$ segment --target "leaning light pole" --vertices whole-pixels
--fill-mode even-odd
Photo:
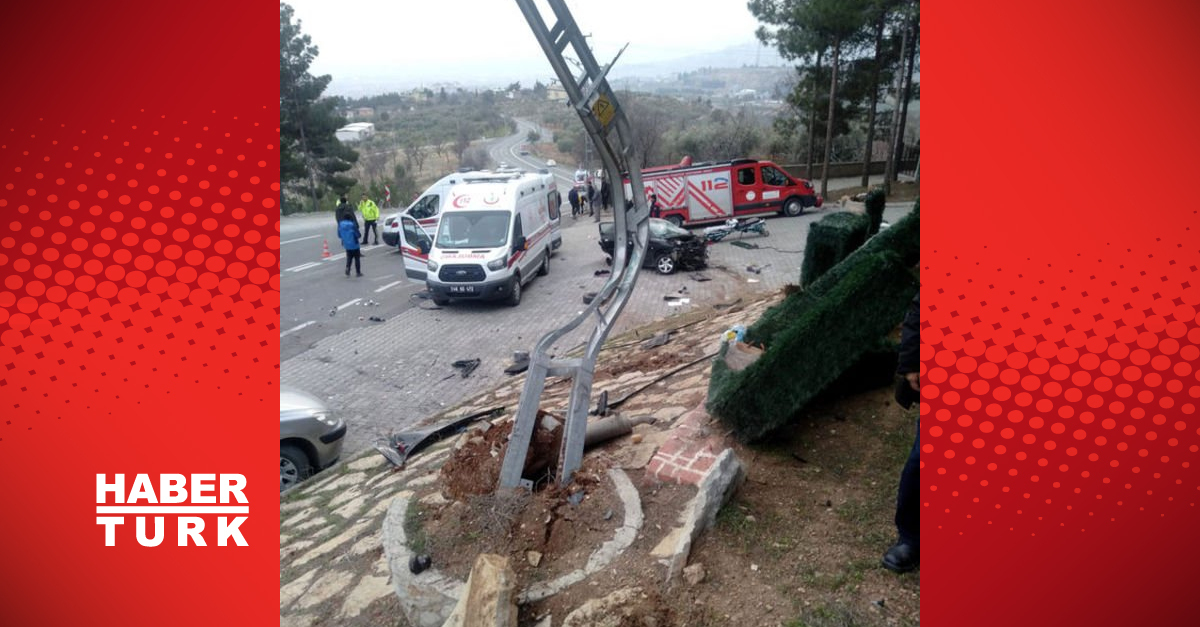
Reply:
[[[597,62],[563,0],[547,0],[556,22],[548,28],[534,0],[515,0],[568,95],[569,101],[584,125],[604,165],[613,198],[615,243],[612,274],[586,309],[568,323],[541,338],[531,353],[526,379],[499,480],[500,489],[533,487],[522,475],[547,376],[570,377],[572,384],[556,478],[561,486],[569,483],[582,460],[592,385],[597,356],[613,324],[632,294],[649,238],[649,213],[641,178],[641,164],[635,152],[631,127],[605,77],[617,59],[602,68]],[[594,325],[580,358],[551,358],[549,351],[557,341],[586,322]],[[580,77],[574,77],[563,54],[569,47],[583,68]],[[633,203],[627,206],[621,172],[628,172]]]

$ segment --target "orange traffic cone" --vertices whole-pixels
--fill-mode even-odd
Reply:
[[[323,242],[323,247],[322,258],[330,258],[331,254],[328,245],[327,238]]]

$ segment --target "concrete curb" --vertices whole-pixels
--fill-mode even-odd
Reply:
[[[682,526],[672,531],[670,535],[674,540],[674,544],[664,562],[667,567],[666,583],[670,585],[680,574],[687,563],[692,545],[699,535],[715,524],[717,513],[733,494],[745,479],[745,468],[732,449],[725,449],[719,456],[699,484],[697,493],[689,503],[680,519]]]

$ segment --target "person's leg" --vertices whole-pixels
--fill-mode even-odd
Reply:
[[[920,429],[918,421],[916,436],[908,458],[902,471],[897,496],[897,507],[895,517],[899,540],[884,554],[883,565],[890,570],[901,573],[911,571],[919,567],[920,524]]]
[[[355,250],[354,261],[355,268],[357,276],[362,276],[361,265],[361,250]]]
[[[350,250],[346,250],[346,260],[345,275],[349,277],[353,256],[354,251]]]
[[[366,245],[368,242],[368,238],[372,222],[368,220],[364,220],[363,237],[359,245]]]

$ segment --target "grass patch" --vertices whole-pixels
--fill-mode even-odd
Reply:
[[[408,504],[403,525],[408,545],[411,551],[417,554],[424,553],[427,547],[428,539],[424,530],[424,521],[423,514],[416,499],[411,499]]]

